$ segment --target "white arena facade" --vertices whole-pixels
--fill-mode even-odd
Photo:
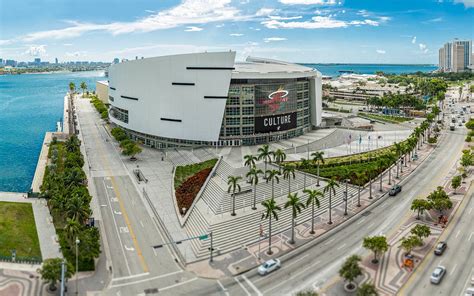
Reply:
[[[162,149],[177,147],[225,146],[256,145],[299,136],[315,127],[320,125],[322,112],[322,78],[321,73],[305,66],[267,59],[249,57],[245,62],[235,62],[235,52],[198,53],[156,57],[127,61],[109,66],[109,85],[110,121],[125,130],[131,138],[137,140],[150,147]]]

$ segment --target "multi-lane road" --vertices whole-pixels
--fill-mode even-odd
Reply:
[[[160,230],[150,209],[139,193],[139,189],[129,175],[103,126],[98,123],[98,116],[87,100],[77,100],[79,122],[90,170],[93,193],[105,235],[104,240],[104,249],[107,260],[107,275],[103,278],[91,278],[87,281],[104,281],[104,292],[110,295],[138,295],[159,291],[160,294],[179,295],[183,294],[208,295],[287,295],[303,289],[320,287],[334,279],[342,262],[347,256],[355,253],[365,255],[366,251],[361,247],[362,237],[381,233],[388,235],[408,216],[412,198],[427,194],[443,181],[448,172],[446,168],[452,167],[460,156],[465,134],[465,128],[446,133],[438,147],[417,169],[406,181],[403,192],[395,198],[387,198],[365,215],[356,217],[350,223],[329,235],[323,241],[315,241],[281,258],[283,264],[281,269],[263,278],[252,270],[236,277],[230,277],[219,280],[204,279],[182,269],[175,261],[171,250],[167,248],[154,250],[150,247],[164,242]],[[453,240],[458,239],[460,248],[463,241],[472,240],[463,228],[453,228],[454,237],[459,229],[461,234],[454,238],[448,249],[446,256],[457,247]],[[465,214],[472,210],[472,202],[465,206],[462,217],[454,227],[469,227],[469,218]],[[466,272],[459,264],[457,268],[463,278]],[[82,292],[87,289],[85,280],[79,288]],[[449,268],[448,275],[443,284],[449,285]],[[425,268],[430,270],[429,263]],[[472,243],[470,250],[472,257]]]

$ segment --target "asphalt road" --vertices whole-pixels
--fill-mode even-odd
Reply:
[[[417,169],[404,185],[402,193],[393,198],[386,197],[384,201],[370,211],[369,215],[357,217],[340,230],[327,237],[324,241],[312,243],[295,251],[290,255],[282,258],[282,268],[267,276],[261,278],[254,269],[235,278],[222,281],[225,288],[233,295],[288,295],[301,290],[320,287],[334,279],[340,266],[346,257],[355,253],[362,255],[369,253],[361,247],[363,237],[379,234],[384,234],[388,236],[405,220],[404,216],[411,214],[409,210],[412,199],[426,195],[442,182],[447,173],[446,168],[452,167],[460,155],[465,134],[459,130],[445,134],[445,138],[440,141],[439,146]]]

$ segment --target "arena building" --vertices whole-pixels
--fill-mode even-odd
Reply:
[[[295,137],[303,134],[321,123],[322,105],[322,93],[321,74],[313,69],[300,65],[273,60],[249,57],[245,62],[235,62],[235,52],[224,52],[185,54],[133,60],[111,65],[109,69],[109,87],[110,121],[123,128],[134,139],[140,141],[145,145],[156,148],[255,145]]]

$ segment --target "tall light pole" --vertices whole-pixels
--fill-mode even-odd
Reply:
[[[76,295],[78,295],[78,246],[80,242],[80,241],[76,236],[75,244],[76,242],[76,249],[75,247],[76,255]]]
[[[348,183],[349,179],[346,179],[345,182],[345,190],[344,194],[345,200],[345,210],[344,215],[348,215],[347,209],[348,199]]]

